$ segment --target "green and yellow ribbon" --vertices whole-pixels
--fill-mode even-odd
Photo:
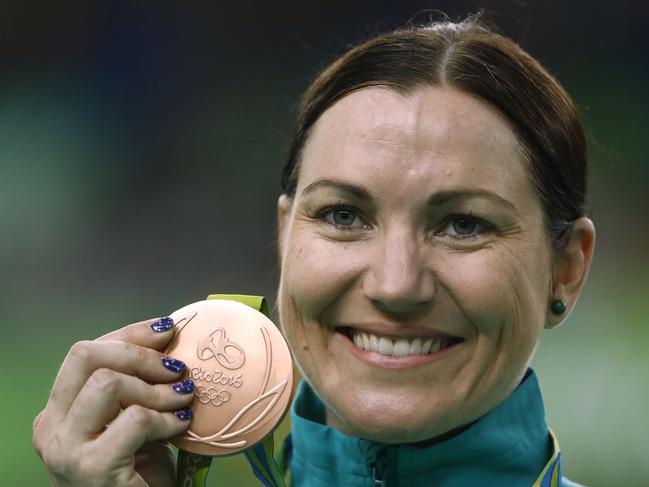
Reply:
[[[549,429],[550,434],[553,442],[553,454],[541,473],[532,486],[533,487],[559,487],[561,480],[561,455],[558,440],[553,431]]]

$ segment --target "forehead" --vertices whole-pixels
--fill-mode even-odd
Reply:
[[[405,95],[380,87],[371,87],[356,91],[338,101],[319,118],[305,147],[298,185],[298,193],[315,179],[334,177],[381,185],[381,174],[385,176],[383,181],[392,191],[399,186],[408,189],[412,186],[421,187],[423,183],[451,185],[476,186],[500,193],[513,192],[521,185],[530,189],[520,147],[513,132],[497,111],[478,99],[452,88],[426,87]]]

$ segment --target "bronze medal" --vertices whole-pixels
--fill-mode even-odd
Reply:
[[[171,314],[176,328],[175,334],[165,353],[184,362],[187,366],[185,376],[195,382],[195,396],[192,404],[193,418],[184,435],[172,439],[172,443],[182,450],[202,455],[217,456],[234,454],[252,446],[261,440],[276,427],[283,417],[289,405],[292,385],[292,362],[289,349],[282,335],[270,319],[260,312],[240,302],[218,299],[210,299],[185,306]]]

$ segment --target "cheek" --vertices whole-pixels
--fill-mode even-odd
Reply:
[[[289,244],[283,260],[285,264],[282,269],[280,299],[284,305],[292,305],[301,321],[320,321],[325,310],[333,302],[354,283],[359,272],[359,260],[357,255],[344,244],[331,242],[316,236],[302,237],[296,236]]]
[[[519,341],[526,338],[535,341],[542,328],[548,271],[543,249],[524,248],[513,250],[504,246],[495,246],[489,249],[457,256],[446,263],[453,271],[449,276],[448,281],[453,283],[450,291],[459,305],[475,327],[478,334],[489,335],[495,337],[510,336],[510,341]]]
[[[353,285],[359,273],[359,257],[357,252],[350,252],[347,245],[328,241],[312,234],[308,235],[296,232],[287,243],[286,251],[284,255],[278,294],[280,322],[297,364],[304,376],[320,390],[327,375],[337,376],[333,373],[337,365],[330,358],[329,343],[331,332],[327,327],[327,311],[333,303]]]

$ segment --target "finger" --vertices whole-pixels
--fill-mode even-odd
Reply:
[[[114,331],[108,333],[96,339],[98,341],[108,341],[117,340],[158,350],[162,350],[172,338],[174,333],[174,323],[172,318],[168,317],[161,317],[163,318],[151,319],[129,325]]]
[[[33,421],[32,426],[32,430],[34,433],[37,429],[41,420],[44,410],[43,410],[41,411],[40,411]]]
[[[43,451],[45,447],[45,441],[46,439],[43,433],[43,429],[41,425],[45,410],[42,410],[36,417],[33,422],[32,427],[32,444],[36,452],[41,459],[43,459]]]
[[[188,409],[182,409],[177,412],[160,412],[137,405],[132,405],[125,409],[94,442],[94,447],[108,455],[115,455],[116,460],[129,458],[146,442],[161,439],[166,439],[180,434],[188,427],[191,417],[191,413],[187,414]]]
[[[169,358],[161,353],[147,348],[120,341],[83,341],[75,344],[71,349],[62,365],[52,390],[46,409],[48,418],[60,421],[64,418],[77,395],[92,373],[97,369],[106,368],[122,373],[136,376],[150,383],[167,383],[178,379],[184,368],[184,363]]]
[[[33,422],[32,427],[32,444],[38,456],[43,460],[43,452],[45,445],[44,439],[45,440],[41,427],[40,429],[41,420],[45,411],[43,409],[36,417]]]
[[[78,435],[84,441],[104,430],[107,424],[117,417],[120,410],[136,404],[146,408],[161,411],[172,411],[188,406],[193,397],[194,385],[193,381],[187,380],[171,384],[163,384],[151,385],[139,378],[108,369],[103,368],[97,370],[91,375],[74,401],[64,421],[64,426],[70,429],[73,435]]]

